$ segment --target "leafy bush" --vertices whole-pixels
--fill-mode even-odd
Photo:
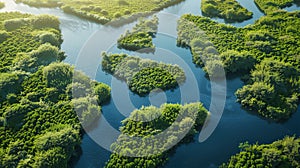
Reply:
[[[73,72],[73,68],[72,68],[68,65],[64,63],[54,63],[48,66],[43,69],[43,75],[46,81],[47,86],[49,87],[53,87],[59,89],[63,89],[67,87],[70,83],[72,83]]]
[[[60,42],[58,37],[56,36],[57,35],[51,32],[47,32],[39,35],[40,43],[42,44],[49,43],[54,46],[58,46],[56,47],[60,46]]]
[[[219,14],[219,12],[217,6],[216,6],[212,4],[206,4],[205,6],[203,3],[201,9],[204,14],[215,16]]]
[[[22,18],[21,19],[19,18],[17,19],[12,19],[4,21],[4,26],[7,31],[13,31],[20,28],[25,26],[28,25],[28,21]]]
[[[111,91],[109,86],[105,84],[101,83],[97,84],[94,88],[95,95],[98,97],[98,103],[101,104],[102,104],[108,101],[110,98],[111,93],[110,93]]]
[[[48,149],[50,150],[40,152],[35,155],[33,159],[34,159],[34,162],[32,164],[33,167],[50,167],[55,166],[63,168],[67,168],[67,164],[68,165],[65,151],[60,147],[54,147],[56,148]]]
[[[249,109],[257,112],[261,115],[265,117],[270,118],[276,121],[286,120],[290,117],[292,113],[296,111],[299,93],[297,93],[299,87],[300,87],[299,79],[300,72],[290,65],[290,64],[274,60],[266,59],[259,65],[257,65],[255,70],[251,74],[251,83],[238,90],[236,93],[239,102],[245,107]]]
[[[101,109],[99,105],[98,107],[97,100],[99,100],[95,97],[83,97],[81,98],[73,99],[72,102],[74,106],[74,108],[79,118],[79,120],[84,128],[87,128],[93,126],[101,114]],[[105,94],[104,96],[106,96]]]
[[[10,107],[10,108],[5,111],[4,116],[4,126],[11,128],[16,129],[20,128],[23,124],[24,123],[23,120],[26,114],[32,109],[37,106],[30,104],[15,104]]]
[[[2,30],[1,32],[0,30],[0,43],[4,42],[6,39],[10,37],[8,33],[8,32]]]
[[[42,65],[47,65],[58,60],[59,58],[60,52],[58,48],[49,44],[50,43],[46,43],[46,44],[41,45],[38,49],[33,51],[29,53],[30,57],[38,58],[37,59],[37,61]]]
[[[122,16],[121,13],[117,12],[115,13],[114,13],[113,17],[116,18],[118,18]]]

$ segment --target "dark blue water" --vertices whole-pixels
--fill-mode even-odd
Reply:
[[[243,86],[243,82],[239,79],[227,79],[227,92],[225,109],[221,120],[213,134],[204,143],[199,143],[195,135],[195,142],[185,145],[181,145],[171,157],[166,167],[170,168],[177,167],[215,167],[228,160],[231,155],[239,151],[238,146],[240,142],[248,141],[251,143],[269,143],[275,140],[282,138],[286,135],[300,135],[300,127],[298,123],[300,119],[300,107],[289,121],[283,124],[271,123],[241,109],[240,104],[236,102],[235,91]],[[120,113],[119,106],[126,106],[126,103],[122,104],[122,100],[119,100],[117,96],[108,104],[102,107],[103,115],[99,122],[99,127],[89,132],[90,135],[96,135],[101,130],[100,126],[105,118],[113,128],[118,129],[121,124],[120,122],[128,116],[133,107],[138,108],[152,104],[151,100],[151,96],[141,97],[130,92],[124,83],[116,81],[112,76],[105,73],[101,70],[100,63],[98,58],[102,51],[97,43],[87,52],[84,58],[79,58],[80,51],[84,51],[83,46],[90,45],[85,42],[92,38],[93,33],[102,30],[103,26],[64,13],[58,9],[33,8],[20,4],[15,4],[13,0],[8,0],[5,8],[0,11],[18,11],[36,14],[46,13],[56,15],[61,19],[61,28],[64,40],[62,47],[68,55],[66,62],[74,65],[99,81],[111,85],[114,80],[113,92],[117,94],[128,94],[132,105]],[[142,54],[129,52],[117,49],[114,42],[107,50],[114,53],[123,52],[169,63],[177,63],[177,59],[168,59],[174,54],[180,58],[192,72],[192,76],[196,76],[196,81],[199,87],[194,91],[192,87],[187,91],[191,93],[199,91],[200,95],[200,100],[206,108],[209,108],[211,99],[211,89],[209,80],[205,77],[202,69],[196,67],[192,62],[192,56],[189,50],[182,48],[176,47],[176,37],[163,34],[158,34],[154,41],[156,47],[170,51],[160,55],[159,50],[152,54]],[[85,167],[90,168],[103,167],[110,156],[110,152],[100,147],[88,134],[84,134],[81,147],[83,153],[76,163],[74,167],[78,168]],[[184,2],[163,10],[165,12],[180,15],[187,13],[191,13],[197,15],[202,15],[200,9],[200,0],[187,0]],[[253,19],[240,23],[231,23],[235,26],[240,27],[253,23],[263,15],[251,0],[238,0],[243,6],[254,13]],[[181,98],[182,94],[180,88],[165,93],[166,102],[171,103],[184,103],[194,99],[188,98],[183,102]],[[103,35],[102,40],[108,37],[112,37],[115,33],[120,34],[133,25],[133,24],[117,28],[112,28],[107,30],[107,37]],[[176,28],[176,24],[172,23],[169,27],[160,24],[160,30],[165,28],[169,29]],[[299,10],[299,6],[295,5],[285,9],[289,11]],[[214,20],[223,23],[222,19],[214,18]],[[188,82],[181,87],[188,88]],[[82,67],[78,62],[86,62]],[[158,106],[161,102],[153,103]],[[90,70],[91,68],[95,73]]]

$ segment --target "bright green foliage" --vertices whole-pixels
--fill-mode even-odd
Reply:
[[[276,167],[281,168],[293,168],[300,167],[300,157],[299,153],[300,147],[300,139],[296,139],[295,137],[286,137],[282,140],[275,141],[271,144],[264,144],[260,145],[256,144],[252,145],[248,144],[247,142],[240,145],[241,152],[231,157],[228,163],[222,165],[220,168],[246,168],[250,167],[265,168],[272,168]]]
[[[86,128],[91,127],[94,123],[94,121],[100,117],[101,113],[101,108],[98,106],[96,97],[86,96],[88,97],[84,97],[73,99],[72,102],[74,106],[74,108],[76,112],[83,127]]]
[[[133,92],[139,93],[141,95],[148,94],[150,89],[150,91],[151,91],[157,88],[164,90],[167,90],[172,88],[176,88],[178,85],[177,81],[176,81],[170,73],[161,68],[145,68],[140,71],[134,75],[129,84],[129,86]]]
[[[252,54],[246,51],[240,52],[233,50],[229,50],[220,54],[221,59],[223,62],[225,70],[228,73],[234,73],[249,72],[254,66],[256,62],[255,63],[255,59]]]
[[[190,47],[193,55],[193,62],[198,65],[203,66],[205,65],[204,69],[209,73],[218,67],[223,66],[227,74],[230,73],[241,73],[246,74],[251,70],[256,69],[251,74],[251,79],[249,84],[237,92],[238,98],[244,107],[257,112],[263,116],[277,121],[286,119],[290,117],[292,113],[296,111],[299,95],[299,75],[300,61],[299,57],[300,49],[300,35],[296,30],[300,30],[300,12],[278,12],[263,17],[254,24],[241,28],[236,28],[232,26],[217,23],[207,18],[199,16],[185,15],[180,19],[178,27],[178,45]],[[268,57],[272,57],[272,59],[263,60]],[[258,64],[254,67],[257,62]]]
[[[135,0],[110,0],[109,2],[101,0],[92,0],[94,1],[80,0],[75,1],[73,0],[59,0],[61,1],[53,0],[16,0],[17,2],[21,2],[32,6],[39,7],[60,7],[64,12],[68,13],[104,24],[110,21],[118,19],[122,21],[122,20],[126,20],[131,21],[134,19],[136,19],[142,15],[148,14],[152,12],[158,11],[175,4],[182,2],[184,0],[149,0],[145,1]]]
[[[30,159],[19,161],[21,162],[20,165],[23,166],[28,166],[45,168],[50,167],[54,165],[61,168],[67,168],[67,164],[68,165],[65,151],[62,148],[58,147],[54,147],[54,148],[44,151],[37,153],[33,159],[36,161],[31,165],[27,162],[30,162]]]
[[[296,69],[288,63],[270,59],[266,59],[256,66],[256,68],[251,74],[251,83],[238,90],[236,93],[239,102],[245,107],[249,109],[257,112],[261,115],[265,117],[270,118],[277,121],[281,120],[285,120],[289,118],[293,112],[297,110],[298,97],[300,96],[299,87],[300,89],[300,71]]]
[[[248,72],[254,67],[255,61],[254,55],[247,51],[239,52],[235,50],[229,50],[224,52],[220,54],[217,49],[212,42],[208,40],[209,38],[204,32],[199,30],[199,28],[193,26],[193,24],[183,19],[179,21],[178,29],[180,30],[179,32],[178,45],[185,46],[190,46],[192,52],[193,58],[193,62],[197,65],[204,68],[204,69],[210,76],[219,77],[223,77],[221,73],[219,73],[220,69],[224,69],[227,74],[232,74],[237,72],[242,73]],[[194,35],[194,31],[196,34],[198,35]]]
[[[293,3],[300,2],[299,0],[254,0],[254,1],[256,4],[260,9],[261,10],[266,14],[273,13],[273,12],[277,12],[281,9],[289,6],[292,6]]]
[[[51,32],[46,32],[44,33],[39,35],[40,43],[45,44],[45,43],[49,43],[54,46],[60,46],[60,39],[56,36],[57,35]]]
[[[128,31],[118,39],[118,48],[121,48],[126,49],[132,51],[147,52],[152,51],[156,48],[152,42],[152,38],[156,35],[158,27],[158,20],[157,16],[155,16],[150,20],[140,19],[138,23],[133,27],[132,31]]]
[[[43,69],[43,76],[46,82],[47,87],[54,87],[58,89],[63,89],[67,87],[68,85],[72,83],[73,68],[68,65],[68,64],[59,63],[55,63],[48,66]]]
[[[93,92],[96,86],[101,84],[95,81],[92,81],[86,76],[80,72],[74,71],[74,68],[69,65],[58,62],[64,59],[64,54],[59,49],[62,40],[59,28],[59,22],[57,18],[47,15],[35,16],[13,12],[11,13],[0,13],[0,51],[0,56],[1,60],[0,69],[0,157],[0,167],[6,168],[21,167],[67,167],[70,158],[76,154],[75,150],[80,143],[81,124],[85,127],[89,127],[101,115],[101,108],[98,102],[99,97],[109,97],[110,88],[106,85],[102,86],[109,91],[102,92],[96,96]],[[20,27],[12,27],[8,26],[10,20],[17,20],[26,23]],[[79,95],[76,89],[84,90],[84,94]]]
[[[48,66],[41,68],[36,72],[23,77],[15,88],[19,88],[22,92],[16,90],[9,93],[1,104],[0,114],[3,119],[2,124],[0,127],[1,132],[0,137],[0,150],[9,150],[9,146],[18,141],[19,144],[23,144],[15,155],[6,152],[0,156],[1,160],[0,167],[15,167],[26,163],[31,166],[38,165],[44,165],[47,167],[66,167],[69,159],[74,153],[74,149],[80,142],[79,132],[81,129],[80,123],[86,128],[92,126],[95,120],[100,117],[101,109],[98,103],[98,96],[109,97],[110,93],[104,91],[99,95],[95,96],[93,92],[94,86],[101,85],[80,73],[74,77],[73,68],[69,65],[62,63],[53,63]],[[70,87],[74,86],[74,90],[76,84],[84,88],[84,94],[80,96],[76,90],[74,94],[70,93]],[[6,80],[5,86],[12,83]],[[77,82],[72,86],[72,79]],[[26,161],[30,158],[35,158],[34,160]],[[10,78],[16,81],[18,76],[15,76],[16,79]],[[104,87],[110,90],[106,84]],[[60,124],[67,125],[60,127]],[[55,154],[58,150],[60,153]],[[45,157],[40,157],[45,154]]]
[[[269,16],[264,16],[255,23],[244,28],[238,28],[224,24],[220,24],[207,18],[199,16],[185,15],[180,19],[178,27],[178,45],[186,45],[191,47],[191,41],[204,35],[205,39],[200,39],[207,43],[211,42],[220,54],[229,50],[234,50],[240,52],[248,51],[249,54],[253,55],[256,60],[260,61],[266,57],[272,57],[292,63],[295,66],[299,67],[300,63],[297,57],[298,53],[300,53],[300,35],[296,30],[300,29],[300,23],[299,12],[289,13],[285,12],[275,13]],[[265,47],[267,43],[270,47]]]
[[[41,135],[37,136],[34,142],[35,149],[39,150],[40,151],[46,151],[53,148],[59,147],[63,148],[66,153],[71,154],[74,152],[74,146],[79,145],[80,139],[78,130],[74,130],[70,125],[60,125],[53,128],[45,133]],[[66,157],[70,158],[70,155]]]
[[[133,51],[144,52],[150,52],[154,50],[155,48],[154,44],[152,42],[152,38],[148,33],[142,32],[136,32],[138,33],[131,34],[131,33],[123,35],[118,40],[118,48],[123,48],[127,50]]]
[[[111,93],[110,95],[111,90],[109,86],[105,84],[101,83],[97,83],[95,87],[94,88],[95,95],[99,98],[98,99],[99,104],[102,104],[106,102],[110,99]]]
[[[47,65],[53,61],[59,60],[60,61],[64,59],[64,53],[60,51],[57,47],[59,47],[62,42],[59,27],[59,22],[57,18],[52,16],[44,15],[38,16],[34,16],[26,14],[22,14],[17,12],[13,12],[9,13],[1,13],[0,16],[0,35],[0,56],[1,60],[0,67],[0,72],[5,72],[11,70],[20,70],[33,72],[37,70],[40,64]],[[42,36],[45,34],[51,34],[55,39],[54,41],[48,40]],[[21,23],[21,27],[20,25],[15,26],[14,23]],[[50,46],[52,43],[55,46]],[[51,44],[43,44],[45,43],[49,43]],[[47,22],[47,24],[43,23]]]
[[[108,55],[105,53],[103,53],[102,68],[105,71],[113,75],[119,79],[126,81],[131,91],[132,91],[142,96],[148,94],[154,89],[160,89],[164,90],[176,88],[178,85],[184,82],[186,78],[183,70],[177,65],[166,64],[146,59],[142,59],[138,57],[130,56],[123,54],[114,54]]]
[[[240,5],[236,0],[202,0],[201,3],[201,9],[204,15],[206,15],[210,17],[218,17],[223,18],[227,21],[239,21],[239,22],[252,18],[253,13],[249,11],[245,8]]]
[[[111,155],[109,160],[106,165],[107,168],[116,167],[149,167],[153,168],[160,167],[167,161],[168,154],[173,150],[181,143],[191,141],[196,132],[199,131],[209,114],[207,110],[203,107],[201,103],[193,103],[182,106],[177,104],[164,104],[159,108],[151,106],[149,107],[144,107],[131,113],[130,117],[122,121],[123,126],[120,128],[121,134],[115,143],[112,144],[111,148],[115,153]],[[125,155],[130,155],[145,156],[143,157],[129,157]],[[131,137],[140,137],[140,141],[130,138]],[[161,132],[164,136],[160,136]]]

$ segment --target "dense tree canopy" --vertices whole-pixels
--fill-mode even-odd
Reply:
[[[60,32],[58,19],[49,15],[35,16],[14,12],[0,14],[0,34],[1,38],[0,42],[0,56],[1,60],[0,71],[0,167],[6,168],[21,167],[68,167],[68,163],[71,158],[76,155],[76,149],[79,145],[81,140],[80,135],[82,131],[82,126],[88,127],[94,123],[101,113],[102,98],[109,99],[110,95],[110,89],[107,85],[90,80],[87,76],[80,72],[76,71],[68,64],[60,63],[65,57],[64,53],[59,49],[62,41]],[[12,28],[10,24],[20,22],[22,26]],[[79,89],[84,90],[83,94],[79,95]]]
[[[19,70],[33,72],[37,70],[40,64],[47,65],[54,61],[59,61],[64,60],[65,56],[63,52],[59,50],[59,47],[62,42],[62,40],[59,28],[59,20],[55,17],[47,15],[34,16],[27,14],[23,14],[16,12],[12,12],[10,13],[1,13],[0,24],[0,56],[1,60],[0,67],[0,72],[5,72],[11,70]],[[45,34],[51,34],[52,38],[46,37]]]
[[[122,121],[123,126],[120,129],[121,133],[116,142],[112,144],[111,148],[115,152],[111,155],[109,160],[106,165],[107,168],[116,167],[149,167],[153,168],[160,167],[166,162],[169,153],[178,146],[178,142],[184,142],[191,141],[196,132],[199,131],[209,114],[207,110],[203,107],[201,103],[192,103],[187,105],[169,104],[164,104],[159,108],[151,106],[149,107],[144,107],[131,113],[130,117]],[[130,137],[140,137],[140,140],[131,139]],[[159,134],[164,131],[163,136],[159,136]],[[128,157],[130,156],[144,156],[142,157]],[[158,135],[156,138],[153,136]],[[155,139],[155,141],[151,140]]]
[[[267,14],[279,11],[280,10],[285,7],[291,6],[294,2],[297,3],[299,3],[300,1],[298,0],[254,0],[254,1],[256,4],[260,9],[261,10],[265,13]]]
[[[147,59],[142,59],[138,57],[133,56],[129,56],[125,54],[112,54],[108,55],[103,52],[102,69],[107,72],[122,80],[126,81],[131,91],[132,91],[142,96],[148,94],[155,89],[159,89],[164,90],[173,89],[184,82],[186,78],[184,72],[178,65],[174,65],[161,63]]]
[[[251,82],[247,85],[237,91],[236,94],[240,103],[245,107],[257,112],[262,116],[276,120],[285,120],[289,118],[293,112],[297,111],[298,98],[300,95],[299,89],[300,87],[300,71],[296,69],[291,64],[276,60],[268,59],[263,60],[251,74]]]
[[[296,139],[295,137],[286,137],[282,140],[278,140],[270,144],[261,144],[263,145],[255,144],[251,145],[246,142],[240,145],[241,152],[231,157],[228,163],[222,165],[220,168],[240,168],[257,167],[272,168],[276,167],[285,168],[295,168],[300,166],[300,161],[299,163],[300,158],[299,151],[300,143],[300,139]]]
[[[224,67],[227,74],[245,74],[245,80],[248,81],[247,85],[237,91],[238,100],[244,107],[257,113],[265,117],[270,118],[276,121],[286,120],[295,112],[299,103],[299,76],[300,62],[299,55],[300,35],[296,30],[300,29],[300,25],[299,12],[291,12],[277,11],[260,18],[255,24],[247,26],[243,28],[238,28],[224,24],[220,24],[205,17],[188,15],[185,15],[180,19],[178,27],[178,45],[190,47],[193,55],[193,62],[198,65],[204,67],[207,73],[211,73],[218,67]],[[271,57],[273,59],[266,59]]]
[[[202,0],[201,3],[201,9],[204,15],[206,15],[212,17],[218,17],[223,18],[227,21],[243,21],[252,18],[253,13],[249,11],[245,8],[240,5],[236,0]]]

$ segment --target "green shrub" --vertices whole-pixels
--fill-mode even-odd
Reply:
[[[117,12],[115,13],[114,13],[113,17],[116,18],[118,18],[122,16],[121,13]]]
[[[298,98],[297,97],[297,91],[300,85],[299,80],[299,76],[300,72],[290,65],[290,64],[270,59],[266,59],[256,66],[256,68],[251,74],[251,83],[238,90],[236,93],[239,102],[245,107],[253,111],[255,111],[259,114],[265,117],[270,118],[276,121],[280,121],[288,119],[292,113],[296,111]]]
[[[81,97],[83,98],[72,99],[72,104],[74,105],[74,109],[79,118],[79,120],[84,128],[87,128],[92,127],[100,116],[101,114],[101,108],[102,107],[98,106],[97,99],[98,101],[97,97]]]
[[[2,30],[1,32],[0,30],[0,43],[4,42],[6,39],[10,37],[8,33],[8,32]]]
[[[58,37],[56,36],[57,35],[51,32],[47,32],[39,35],[40,43],[42,44],[49,43],[54,46],[58,46],[56,47],[60,46],[60,43]]]
[[[131,13],[131,11],[129,10],[125,10],[124,13],[126,15],[130,15]]]
[[[31,18],[31,22],[34,28],[38,29],[47,28],[53,28],[59,30],[60,21],[59,21],[57,17],[49,15],[39,15]]]
[[[58,48],[48,43],[41,45],[38,49],[33,51],[29,53],[30,57],[37,58],[37,61],[42,65],[47,65],[58,60],[59,58],[60,52]]]
[[[71,83],[72,83],[73,72],[73,68],[69,65],[62,63],[53,63],[43,69],[43,75],[46,81],[47,86],[56,88],[60,90],[65,88]]]
[[[1,100],[5,99],[8,94],[13,93],[18,93],[19,90],[20,92],[20,86],[21,80],[18,74],[14,73],[0,73],[0,98]]]
[[[101,83],[97,84],[94,88],[95,95],[98,97],[98,103],[101,104],[105,103],[106,102],[110,99],[111,93],[110,87],[108,85]]]
[[[4,26],[7,31],[13,31],[20,28],[28,25],[28,21],[22,18],[21,19],[17,18],[19,19],[15,19],[5,20],[4,22]]]

